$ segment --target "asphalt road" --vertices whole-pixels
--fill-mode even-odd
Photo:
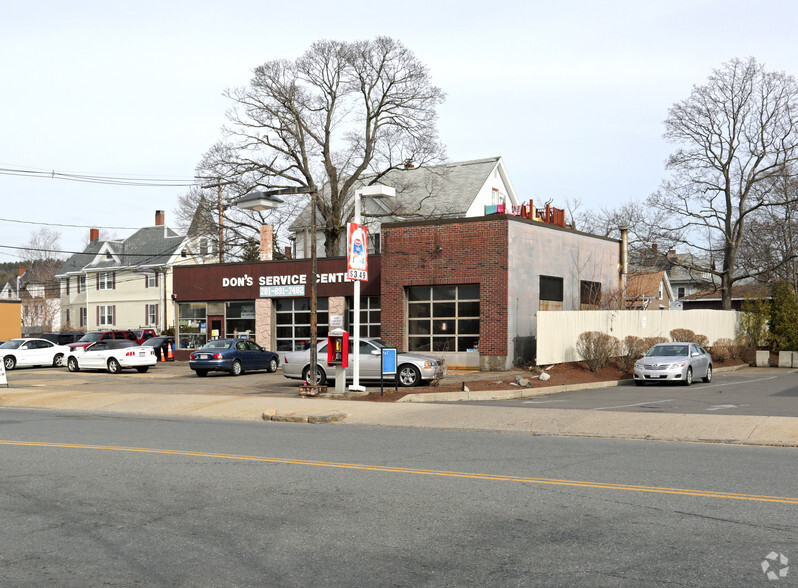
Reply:
[[[795,483],[795,449],[569,438],[437,430],[117,417],[0,408],[0,582],[7,586],[221,586],[350,586],[354,585],[515,586],[639,586],[646,585],[735,586],[771,585],[764,571],[787,573],[777,586],[798,586],[795,564],[786,572],[779,555],[798,562],[798,493]]]
[[[630,383],[615,387],[564,392],[534,398],[503,401],[475,402],[470,404],[487,404],[493,406],[514,406],[532,408],[579,409],[583,410],[702,414],[720,414],[798,417],[798,370],[760,368],[715,374],[711,383],[696,383],[689,387],[667,384],[636,386]]]

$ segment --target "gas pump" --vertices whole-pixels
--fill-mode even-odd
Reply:
[[[333,329],[328,333],[327,358],[328,367],[335,366],[335,394],[345,395],[346,377],[346,369],[349,363],[349,333],[341,329]]]

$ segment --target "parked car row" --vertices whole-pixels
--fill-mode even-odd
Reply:
[[[162,358],[171,357],[174,346],[174,336],[150,336],[142,345],[132,337],[131,331],[107,331],[100,333],[87,333],[79,341],[64,345],[42,338],[18,338],[0,344],[0,358],[6,371],[19,367],[66,366],[71,373],[86,369],[102,369],[114,374],[129,368],[144,374]],[[635,384],[677,382],[688,386],[698,379],[711,383],[713,367],[711,355],[698,344],[687,342],[658,343],[635,363],[633,374]],[[279,355],[245,338],[211,340],[190,354],[189,367],[200,378],[212,371],[226,372],[233,376],[260,370],[270,373],[276,372],[280,364]],[[318,341],[315,377],[311,372],[310,349],[283,353],[283,377],[314,383],[324,383],[335,379],[335,368],[327,363],[327,341]],[[414,353],[397,353],[397,383],[404,387],[411,387],[442,378],[447,372],[444,360],[433,356]],[[359,350],[360,378],[364,381],[375,381],[381,379],[383,342],[378,339],[362,338]],[[344,374],[348,382],[353,379],[352,361]],[[349,346],[350,358],[354,350],[351,340]]]

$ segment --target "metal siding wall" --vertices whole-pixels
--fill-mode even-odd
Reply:
[[[539,311],[537,315],[537,365],[545,365],[577,361],[581,360],[575,349],[577,339],[582,332],[591,331],[605,332],[621,340],[630,335],[641,337],[664,337],[670,339],[669,332],[676,328],[689,329],[698,334],[706,336],[711,346],[719,338],[735,339],[740,313],[733,311],[706,310],[666,311],[620,311]]]

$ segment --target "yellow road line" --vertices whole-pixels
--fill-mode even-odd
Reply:
[[[0,445],[114,451],[174,455],[272,463],[291,465],[299,465],[368,471],[474,479],[494,481],[504,481],[533,484],[553,485],[637,492],[643,492],[712,498],[782,503],[798,505],[798,497],[789,497],[734,493],[651,486],[621,484],[516,476],[407,468],[293,459],[188,451],[117,446],[0,440]]]

